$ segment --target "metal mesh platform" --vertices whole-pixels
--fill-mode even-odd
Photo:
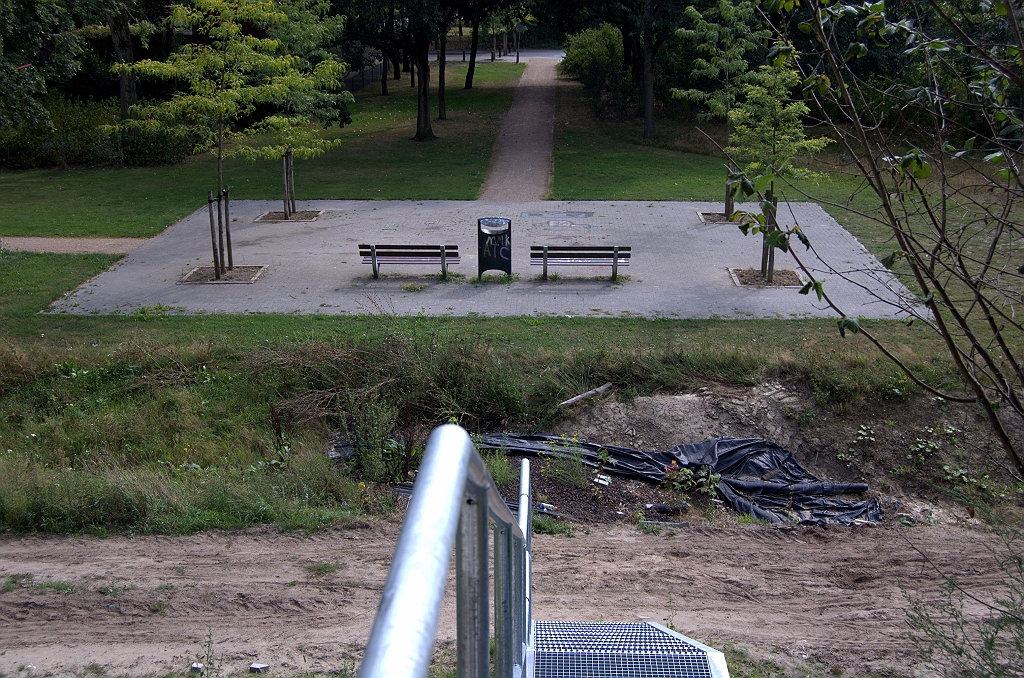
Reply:
[[[707,648],[657,625],[646,623],[597,623],[541,622],[535,623],[535,661],[533,674],[535,678],[716,678],[717,674],[709,662]]]

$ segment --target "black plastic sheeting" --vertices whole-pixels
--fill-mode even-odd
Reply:
[[[559,457],[580,456],[585,464],[597,468],[605,451],[610,461],[604,467],[604,472],[660,484],[666,479],[665,469],[674,461],[680,466],[710,466],[721,478],[717,486],[719,493],[736,511],[777,524],[792,522],[820,525],[829,524],[851,525],[855,521],[880,522],[883,515],[878,499],[852,500],[838,497],[849,494],[864,494],[869,486],[863,483],[842,484],[825,482],[808,472],[795,458],[793,454],[776,444],[763,439],[738,439],[727,436],[695,443],[683,444],[662,452],[651,452],[610,445],[600,445],[549,435],[486,434],[478,446],[482,449],[502,449],[515,454]]]

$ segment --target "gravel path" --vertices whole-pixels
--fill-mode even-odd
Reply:
[[[145,243],[147,239],[137,238],[89,238],[67,237],[2,237],[0,241],[0,249],[11,251],[45,252],[75,254],[105,253],[110,254],[125,254],[133,252]]]
[[[547,199],[550,187],[555,109],[556,67],[558,58],[531,58],[516,90],[513,104],[506,116],[496,145],[491,168],[480,197],[483,201],[527,202]]]

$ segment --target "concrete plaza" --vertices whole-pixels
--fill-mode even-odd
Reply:
[[[825,317],[835,315],[812,295],[801,295],[793,288],[738,288],[728,269],[759,266],[760,236],[744,236],[734,224],[702,223],[697,211],[722,211],[721,203],[545,201],[531,203],[471,201],[300,201],[299,210],[324,210],[314,222],[272,223],[255,221],[261,214],[281,207],[271,201],[238,201],[231,203],[235,265],[263,265],[267,268],[253,284],[178,284],[193,267],[211,264],[210,226],[205,206],[161,233],[111,268],[53,304],[52,311],[80,314],[128,313],[158,304],[186,313],[416,314],[465,316],[558,315],[602,317],[733,318]],[[845,275],[837,275],[803,247],[796,245],[834,300],[850,315],[878,318],[900,317],[895,308],[875,297],[893,300],[908,293],[853,236],[814,203],[780,205],[780,222],[799,222],[823,259]],[[539,267],[529,265],[529,245],[588,244],[632,246],[632,264],[619,271],[629,277],[617,285],[608,280],[608,268],[570,267],[556,269],[559,280],[539,281]],[[424,244],[458,244],[463,261],[449,270],[463,274],[446,283],[437,279],[438,266],[384,266],[377,281],[357,255],[359,243]],[[512,219],[513,282],[503,282],[497,276],[477,283],[477,217],[502,216]],[[790,256],[779,253],[777,268],[796,268]]]

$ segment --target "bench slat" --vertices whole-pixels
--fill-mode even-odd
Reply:
[[[548,261],[561,260],[574,260],[583,258],[598,261],[610,261],[614,258],[616,258],[615,253],[608,253],[570,252],[556,253],[548,252]],[[531,260],[543,260],[544,254],[531,252]],[[623,253],[619,252],[617,258],[621,260],[627,260],[631,258],[629,253]]]
[[[359,244],[359,253],[362,258],[362,263],[373,266],[373,277],[377,279],[380,264],[409,264],[440,265],[442,269],[442,277],[447,277],[447,266],[461,263],[457,245],[415,245],[393,244],[364,244]],[[445,253],[442,259],[442,249]]]
[[[615,250],[615,246],[547,246],[548,253],[557,252],[606,252],[610,253]],[[629,253],[631,250],[631,246],[618,246],[619,253]],[[531,246],[531,253],[538,252],[543,252],[545,246],[537,246]]]
[[[400,251],[419,250],[440,252],[441,245],[392,245],[376,244],[377,251]],[[458,245],[444,245],[446,251],[458,251]],[[368,244],[360,244],[359,247],[362,250],[368,250],[374,245]]]
[[[533,245],[530,249],[530,264],[543,266],[542,279],[547,280],[548,266],[610,266],[612,270],[611,279],[616,281],[619,266],[629,266],[631,251],[631,246],[549,245]]]
[[[378,264],[383,263],[406,263],[413,264],[417,263],[432,264],[440,264],[440,257],[394,257],[378,255],[377,260]],[[460,257],[452,257],[446,256],[446,262],[449,264],[457,264],[461,261]],[[372,257],[368,256],[363,256],[362,264],[372,264]]]
[[[548,261],[548,265],[569,265],[592,266],[610,266],[612,263],[611,259],[594,260],[582,259],[559,259],[549,257]],[[618,266],[629,266],[629,260],[619,259]],[[543,259],[531,260],[531,265],[543,265]]]

